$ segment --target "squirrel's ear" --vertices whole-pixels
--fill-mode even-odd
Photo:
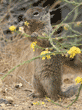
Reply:
[[[47,14],[49,11],[50,5],[49,5],[44,8]]]

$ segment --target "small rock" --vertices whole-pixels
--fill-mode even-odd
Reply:
[[[7,106],[11,106],[11,104],[7,104]]]
[[[16,84],[15,87],[16,88],[21,88],[23,86],[22,83],[18,83],[20,84]]]
[[[33,103],[31,102],[32,107],[33,105]]]
[[[9,102],[5,99],[1,98],[0,100],[0,104],[3,103],[7,104]]]
[[[32,108],[30,106],[27,108]]]
[[[8,89],[9,88],[4,88],[0,91],[5,94],[6,92],[7,94]]]
[[[1,104],[0,105],[3,107],[5,107],[5,104],[3,103]]]
[[[13,102],[13,98],[11,97],[6,97],[6,99],[8,102],[8,104],[12,104]]]
[[[14,106],[17,107],[19,106],[15,104]]]

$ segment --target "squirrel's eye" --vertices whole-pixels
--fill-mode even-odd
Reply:
[[[37,16],[39,16],[39,14],[40,13],[36,12],[32,15]]]

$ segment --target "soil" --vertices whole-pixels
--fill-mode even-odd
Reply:
[[[80,92],[80,95],[78,99],[73,105],[68,108],[62,107],[55,104],[51,102],[51,100],[45,97],[43,98],[33,98],[31,95],[33,91],[32,80],[33,72],[34,70],[33,65],[34,67],[34,61],[33,61],[28,64],[29,63],[27,63],[18,67],[7,76],[0,82],[0,99],[2,98],[8,101],[10,103],[0,103],[0,110],[81,110],[82,108],[82,92]],[[31,60],[29,59],[33,58],[33,51],[30,47],[30,43],[27,38],[24,38],[20,39],[16,39],[15,42],[11,43],[4,47],[0,53],[0,77],[1,77],[6,74],[6,73],[17,65],[23,62],[24,61]],[[73,67],[66,64],[63,64],[63,69],[64,71],[62,75],[62,86],[63,90],[67,88],[69,86],[73,84],[75,84],[75,78],[78,76],[82,77],[82,71],[80,67]],[[65,98],[61,99],[61,98],[57,101],[54,103],[58,103],[62,105],[62,106],[66,106],[70,104],[76,98],[75,94],[73,97],[69,98]]]

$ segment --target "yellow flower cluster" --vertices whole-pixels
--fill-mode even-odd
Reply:
[[[34,52],[35,50],[35,48],[37,41],[31,43],[31,49],[32,47]]]
[[[46,100],[49,102],[51,102],[51,99],[47,97],[46,96]]]
[[[48,53],[50,53],[50,51],[46,50],[47,51],[42,51],[40,55],[44,55]],[[44,61],[46,56],[48,58],[46,59],[51,59],[50,55],[47,55],[44,57],[42,57],[42,61],[43,59]]]
[[[29,24],[27,21],[23,23],[26,25],[27,27]]]
[[[81,77],[77,77],[75,80],[77,85],[77,83],[81,83],[82,85],[82,78]]]
[[[38,102],[34,102],[33,105],[39,105],[39,103]]]
[[[14,25],[8,28],[12,31],[15,31],[16,29],[16,27]]]
[[[70,53],[70,58],[74,58],[74,57],[77,53],[81,53],[80,49],[77,47],[74,46],[71,48],[70,49],[68,52],[69,55]]]
[[[39,103],[41,102],[35,102],[32,104],[37,105],[43,104],[42,105],[46,103],[43,102]]]

